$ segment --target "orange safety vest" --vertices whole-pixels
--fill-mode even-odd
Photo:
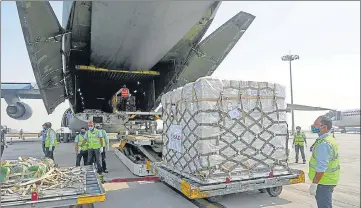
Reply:
[[[128,97],[129,95],[129,89],[127,88],[121,88],[121,97]]]

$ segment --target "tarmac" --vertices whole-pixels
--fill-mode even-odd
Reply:
[[[107,191],[105,202],[95,204],[95,208],[128,207],[172,208],[199,207],[195,202],[186,198],[180,193],[161,182],[127,182],[129,183],[105,184]],[[284,186],[280,197],[271,197],[266,193],[260,193],[257,191],[213,197],[207,207],[246,208],[257,208],[261,207],[274,208],[315,208],[317,207],[314,197],[309,195],[308,189],[311,182],[307,178],[306,183]],[[335,134],[339,144],[341,167],[341,176],[340,183],[335,189],[333,196],[333,207],[338,208],[349,208],[360,207],[360,134]],[[34,138],[26,142],[17,141],[10,145],[5,150],[2,160],[11,159],[16,159],[20,156],[43,157],[44,155],[41,148],[41,139]],[[137,177],[130,173],[117,157],[111,149],[107,154],[107,161],[109,173],[104,175],[105,180],[110,180],[116,178],[124,178]],[[73,143],[61,143],[54,152],[55,161],[60,167],[75,166],[75,152]],[[308,169],[308,164],[294,164],[294,151],[292,151],[290,158],[290,167],[294,169],[302,169],[307,175]],[[309,138],[307,143],[313,144],[315,137],[308,134]],[[307,149],[306,154],[307,162],[311,154]]]

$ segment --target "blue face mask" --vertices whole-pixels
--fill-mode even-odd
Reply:
[[[84,133],[86,132],[81,132],[82,135],[86,134]]]
[[[90,128],[88,129],[92,131],[94,128],[95,127],[88,127]]]
[[[321,129],[322,128],[319,128],[312,126],[311,130],[313,134],[314,133],[319,133]],[[322,127],[322,126],[321,125],[321,127]]]

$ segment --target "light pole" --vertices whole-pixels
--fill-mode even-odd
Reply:
[[[281,57],[282,61],[288,61],[289,63],[290,78],[291,92],[291,104],[293,104],[293,93],[292,76],[292,66],[291,68],[292,64],[291,65],[292,61],[297,60],[299,60],[299,55],[294,55],[288,54],[290,55],[285,55]],[[294,125],[294,111],[293,109],[291,110],[292,116],[292,135],[294,135],[295,128]]]

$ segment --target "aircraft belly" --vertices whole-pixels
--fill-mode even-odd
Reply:
[[[91,40],[91,64],[98,67],[113,69],[142,70],[148,70],[151,68],[171,50],[174,45],[197,23],[214,2],[210,1],[200,2],[185,2],[181,1],[177,2],[92,2],[92,9]]]
[[[346,116],[341,119],[343,120],[333,121],[333,125],[335,126],[348,127],[359,127],[360,125],[360,116],[350,116],[348,117]]]
[[[68,120],[68,125],[69,129],[73,130],[71,131],[76,131],[74,132],[81,131],[79,130],[83,127],[87,127],[88,123],[87,125],[87,122],[80,120],[77,118],[75,117],[73,117]]]

